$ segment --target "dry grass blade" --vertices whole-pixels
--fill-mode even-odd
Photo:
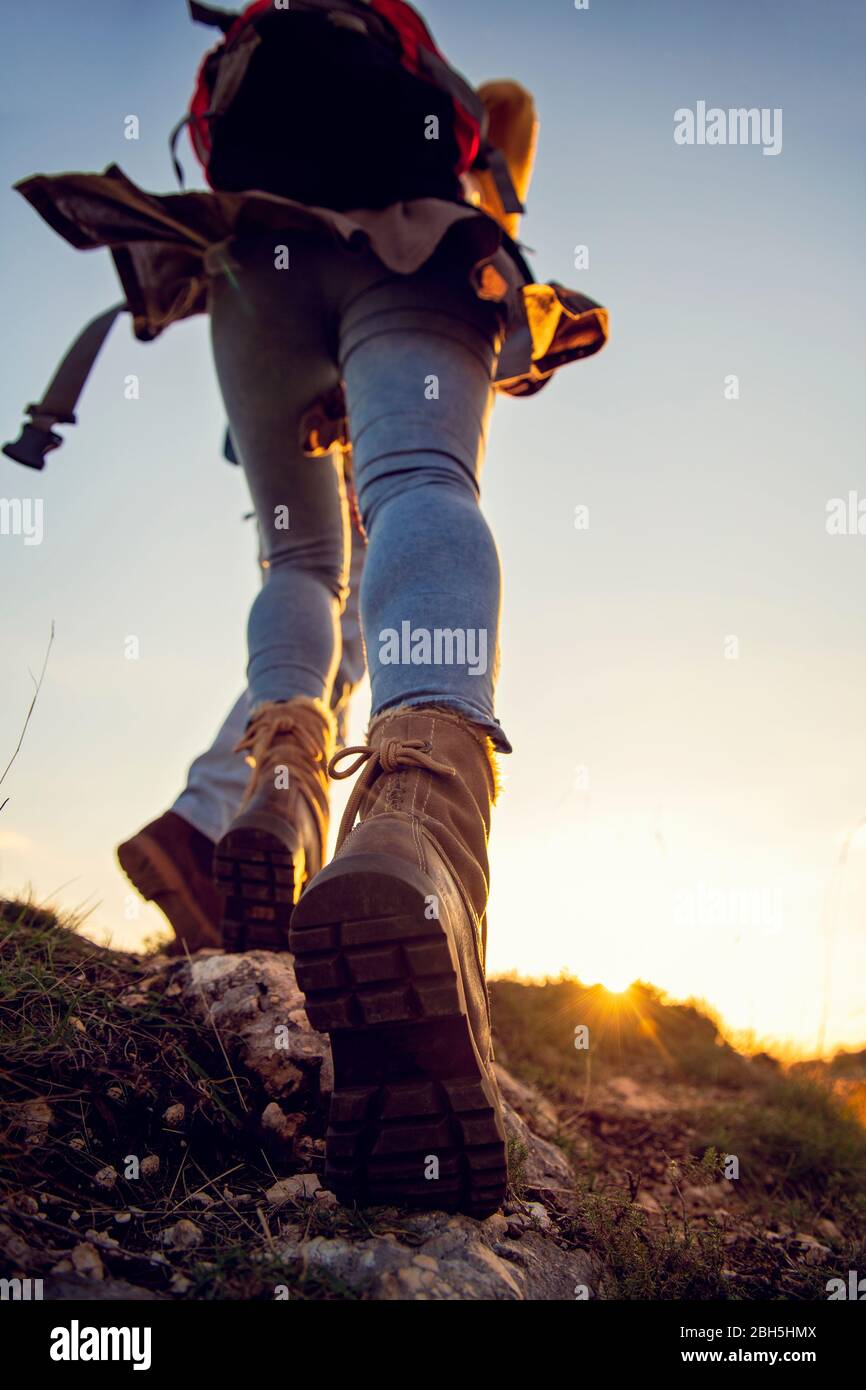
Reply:
[[[55,634],[55,626],[52,620],[49,639],[38,681],[34,677],[35,690],[29,707],[15,748],[0,778],[0,786],[4,781],[7,775],[17,758],[23,744],[24,738],[38,698],[45,674]],[[0,805],[1,812],[8,803],[9,799],[7,796]]]

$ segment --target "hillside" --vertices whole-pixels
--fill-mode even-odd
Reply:
[[[190,960],[119,954],[95,946],[46,911],[0,903],[0,1134],[0,1260],[3,1276],[42,1277],[47,1298],[530,1299],[825,1299],[827,1281],[866,1264],[866,1070],[864,1054],[843,1055],[833,1066],[783,1068],[766,1054],[748,1060],[720,1039],[716,1023],[696,1007],[666,1004],[652,988],[638,985],[621,998],[568,980],[537,986],[502,980],[492,988],[498,1062],[509,1128],[510,1192],[504,1211],[486,1220],[391,1209],[345,1210],[319,1185],[330,1069],[327,1041],[308,1027],[288,956],[203,952]],[[589,1027],[589,1049],[574,1046],[581,1026]]]

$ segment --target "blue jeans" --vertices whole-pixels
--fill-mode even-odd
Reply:
[[[245,690],[234,703],[209,748],[193,760],[188,772],[186,785],[170,809],[215,842],[223,837],[237,813],[249,780],[249,769],[245,761],[233,751],[243,734],[251,711],[249,691]],[[349,595],[341,617],[341,660],[330,703],[336,718],[338,747],[346,742],[351,698],[364,677],[365,660],[361,635],[358,597],[365,556],[365,545],[357,533],[353,531]]]
[[[457,709],[486,730],[500,750],[511,751],[494,713],[501,586],[498,553],[479,506],[479,480],[492,401],[491,383],[499,347],[499,320],[495,307],[478,299],[464,279],[441,259],[411,277],[392,274],[368,251],[348,251],[320,231],[287,233],[289,269],[275,268],[286,251],[260,235],[235,248],[236,265],[212,283],[210,308],[215,362],[237,454],[245,469],[263,540],[267,577],[250,613],[248,681],[251,707],[304,695],[329,703],[340,660],[340,612],[345,601],[349,558],[349,526],[344,481],[333,459],[305,457],[300,444],[300,419],[312,403],[342,382],[346,393],[357,495],[369,542],[359,600],[374,715],[392,707],[436,703]]]

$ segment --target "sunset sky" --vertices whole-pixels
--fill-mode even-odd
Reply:
[[[537,277],[574,285],[611,307],[613,341],[599,357],[567,369],[536,399],[498,404],[484,479],[484,503],[502,551],[507,586],[499,716],[514,746],[493,830],[489,968],[535,976],[565,971],[616,988],[639,976],[679,997],[705,998],[730,1029],[813,1049],[829,980],[827,1044],[866,1044],[866,830],[854,833],[866,816],[866,534],[829,535],[825,523],[831,498],[866,498],[864,358],[863,5],[845,1],[592,0],[587,12],[567,0],[432,0],[423,8],[445,53],[474,80],[513,75],[535,92],[543,128],[524,236]],[[0,458],[0,498],[44,498],[44,543],[0,535],[0,770],[13,751],[54,620],[57,638],[25,745],[0,794],[0,889],[71,907],[95,904],[88,930],[131,947],[163,921],[150,907],[129,919],[129,887],[112,859],[115,844],[166,807],[243,683],[245,616],[258,582],[244,477],[220,460],[224,421],[202,318],[140,345],[121,321],[94,374],[64,446],[37,475]],[[2,185],[32,173],[119,165],[144,188],[173,189],[166,134],[183,111],[209,33],[188,23],[183,0],[47,0],[3,15],[7,50],[23,56],[5,69],[0,109]],[[2,196],[4,338],[0,431],[8,439],[83,321],[120,296],[108,253],[74,253],[11,191]],[[773,158],[754,146],[680,146],[673,139],[675,110],[697,105],[783,109],[783,150]],[[127,374],[140,376],[140,400],[123,398]],[[126,115],[139,116],[141,139],[124,139]],[[124,659],[126,636],[139,636],[141,660]],[[362,696],[352,721],[360,737],[368,706]],[[589,269],[574,268],[577,245],[589,246]],[[575,508],[589,508],[589,529],[575,529]],[[739,399],[725,399],[730,375],[739,377]]]

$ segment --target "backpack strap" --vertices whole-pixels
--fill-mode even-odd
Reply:
[[[211,98],[211,107],[208,116],[217,116],[226,111],[238,92],[256,48],[260,45],[261,39],[256,28],[250,23],[238,35],[221,53]]]
[[[489,112],[480,95],[459,72],[437,54],[428,49],[419,47],[418,54],[419,67],[433,82],[450,96],[455,105],[464,109],[478,125],[481,135],[479,150],[473,166],[488,169],[492,175],[506,214],[523,215],[526,209],[518,196],[504,152],[492,144],[487,137]]]
[[[169,151],[178,185],[181,190],[185,190],[185,175],[177,151],[177,144],[183,130],[191,124],[194,118],[191,114],[187,114],[178,121],[169,134]]]
[[[506,214],[523,215],[526,210],[517,193],[505,154],[501,149],[485,141],[482,146],[476,166],[489,171],[492,176]]]
[[[419,45],[417,52],[418,68],[437,86],[448,94],[454,102],[468,112],[480,128],[483,137],[486,133],[488,120],[487,109],[478,93],[463,76],[436,52]]]
[[[26,466],[39,470],[45,467],[45,456],[63,443],[62,437],[53,431],[54,424],[76,424],[75,409],[96,359],[118,315],[129,307],[125,301],[116,304],[89,322],[72,343],[53,375],[40,402],[26,406],[25,412],[31,419],[23,425],[19,439],[3,445],[2,454]]]

